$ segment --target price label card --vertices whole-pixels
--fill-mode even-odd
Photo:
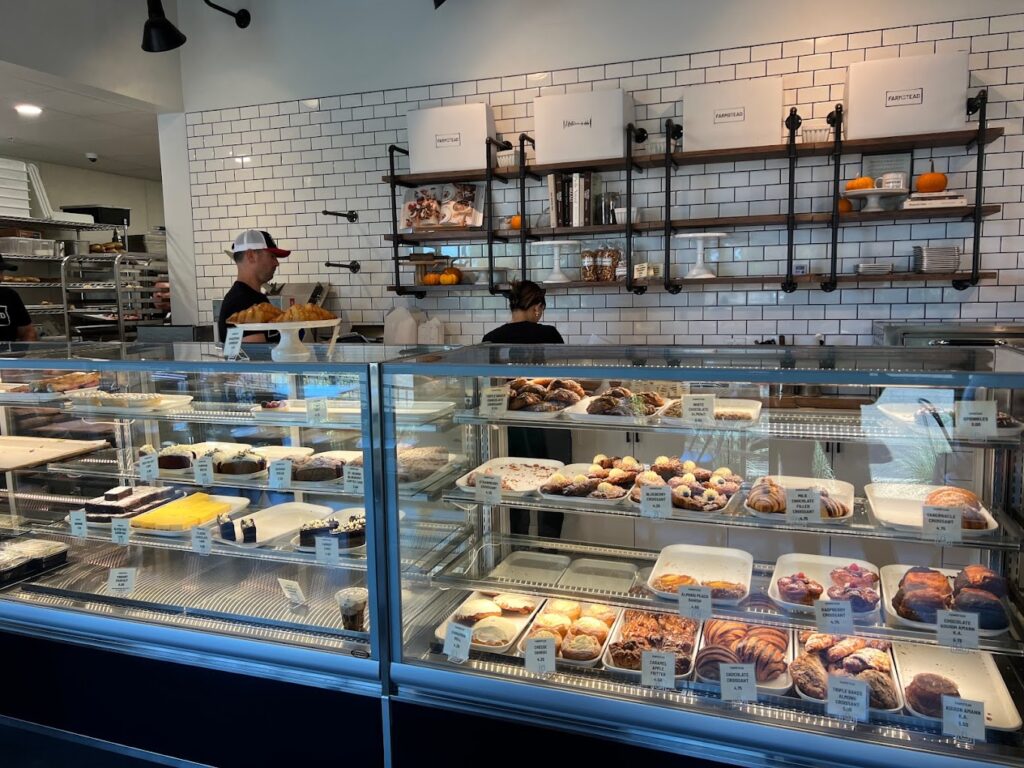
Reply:
[[[979,645],[979,615],[975,613],[949,610],[937,610],[937,641],[939,645],[959,649],[977,649]]]
[[[655,651],[642,651],[642,685],[655,688],[668,689],[674,689],[675,661],[675,654],[671,652]]]
[[[985,742],[985,707],[984,702],[964,699],[943,694],[942,700],[943,704],[942,731],[944,735],[977,741]]]
[[[196,482],[201,485],[207,487],[213,485],[214,481],[213,462],[212,456],[204,456],[195,460],[193,464],[193,471]]]
[[[111,522],[111,541],[116,544],[122,546],[128,545],[131,533],[130,521],[127,519],[113,519]]]
[[[679,587],[679,612],[680,616],[698,621],[712,618],[712,604],[711,589],[705,586],[693,585]]]
[[[212,550],[212,530],[207,527],[202,527],[196,526],[191,529],[193,551],[201,555],[205,556],[210,554]]]
[[[269,469],[269,483],[271,488],[280,489],[289,488],[291,483],[292,471],[292,461],[289,459],[281,459],[270,462]]]
[[[756,676],[754,664],[733,664],[721,663],[719,667],[720,671],[721,699],[725,701],[756,701],[757,696],[756,683]]]
[[[702,426],[714,426],[715,422],[714,416],[716,396],[707,394],[687,394],[682,396],[682,416],[685,421]]]
[[[954,436],[958,438],[989,438],[997,436],[997,403],[993,401],[959,401],[954,404]]]
[[[526,641],[525,649],[526,653],[525,658],[526,669],[533,674],[542,675],[552,674],[555,670],[555,660],[556,656],[553,638],[531,638]]]
[[[499,386],[495,387],[486,387],[481,390],[480,400],[479,415],[483,417],[492,418],[501,418],[506,414],[507,410],[509,390],[507,386]]]
[[[306,603],[306,599],[301,587],[297,581],[278,578],[278,582],[287,600],[294,605],[302,605]]]
[[[476,501],[486,504],[493,505],[497,505],[501,503],[502,497],[502,477],[500,473],[490,474],[478,474],[476,476],[475,497]]]
[[[333,536],[327,535],[315,536],[315,556],[318,563],[330,565],[337,564],[340,556],[339,541]]]
[[[116,568],[110,570],[108,576],[107,590],[111,594],[121,596],[130,594],[135,590],[136,574],[136,568]]]
[[[468,661],[472,638],[472,628],[454,622],[450,622],[446,630],[444,646],[444,653],[451,662],[460,663]]]
[[[850,601],[834,600],[819,600],[814,603],[814,608],[817,628],[821,633],[850,635],[854,633],[854,625],[852,607]]]
[[[801,489],[787,488],[785,492],[786,500],[786,521],[793,524],[809,524],[819,522],[821,517],[820,509],[821,501],[820,489]]]
[[[955,544],[962,542],[962,510],[957,507],[927,506],[923,506],[923,537],[929,540],[947,544]]]
[[[158,479],[159,472],[158,457],[156,453],[151,453],[140,457],[136,465],[139,477],[143,481],[149,482]]]
[[[659,518],[670,518],[672,513],[671,490],[668,486],[659,486],[643,485],[641,489],[641,502],[640,509],[642,517]]]
[[[828,679],[827,702],[827,713],[831,716],[846,720],[854,720],[864,722],[868,721],[869,690],[866,683],[852,678],[829,675]]]
[[[364,467],[360,466],[354,466],[350,464],[346,464],[344,468],[344,492],[360,496],[364,494]]]
[[[223,346],[225,359],[234,360],[240,355],[242,339],[244,333],[243,329],[235,327],[230,327],[227,331]]]
[[[87,535],[87,518],[85,509],[70,511],[69,516],[70,530],[72,536],[78,538],[85,538]]]
[[[306,412],[307,422],[311,424],[318,424],[327,421],[328,415],[328,403],[326,398],[313,398],[306,400]]]

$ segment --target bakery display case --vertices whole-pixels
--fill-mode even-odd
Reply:
[[[945,349],[476,346],[382,365],[384,487],[388,514],[391,644],[390,687],[397,698],[624,740],[732,763],[819,764],[841,758],[856,765],[1024,765],[1020,550],[1024,415],[1024,356],[1010,347]],[[434,497],[412,499],[405,490],[412,466],[445,458],[461,467]],[[455,430],[425,433],[402,421],[402,412],[452,401]],[[436,547],[421,546],[435,526],[447,526]]]

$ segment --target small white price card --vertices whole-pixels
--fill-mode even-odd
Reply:
[[[846,720],[854,720],[864,722],[868,720],[869,690],[865,682],[851,678],[831,675],[828,678],[827,703],[827,713],[831,716]]]
[[[444,653],[451,662],[460,663],[468,661],[472,638],[472,628],[450,621],[446,630],[444,646]]]
[[[110,594],[120,596],[131,594],[135,590],[136,574],[136,568],[114,568],[109,571],[108,577],[107,590]]]
[[[227,330],[223,348],[225,358],[232,360],[236,359],[240,354],[242,339],[244,331],[241,328],[233,327]]]
[[[306,598],[298,582],[296,581],[278,578],[278,582],[287,600],[294,605],[302,605],[306,603]]]
[[[84,509],[70,511],[69,516],[70,530],[72,536],[78,538],[85,538],[87,534],[87,517]]]
[[[140,480],[148,482],[157,480],[159,473],[158,457],[156,453],[150,453],[140,457],[136,464]]]
[[[527,671],[533,674],[546,675],[552,674],[555,670],[555,660],[556,656],[553,638],[528,638],[525,645],[525,663]]]
[[[340,553],[339,542],[334,536],[326,535],[315,536],[315,557],[317,562],[322,564],[333,565],[337,564],[339,559]]]
[[[753,664],[735,664],[721,663],[719,667],[720,673],[721,697],[723,701],[755,701],[757,697],[755,668]]]
[[[343,483],[345,493],[363,496],[364,492],[364,467],[360,466],[354,466],[350,464],[346,464],[344,468],[344,479]]]
[[[962,512],[960,508],[956,507],[930,506],[926,505],[923,509],[923,538],[945,544],[955,544],[962,542]]]
[[[655,688],[668,689],[674,689],[675,661],[675,656],[674,652],[654,651],[643,651],[641,661],[642,685]]]
[[[711,589],[705,586],[693,585],[679,587],[679,612],[680,616],[698,621],[712,618],[712,604]]]
[[[499,386],[497,387],[486,387],[481,390],[480,399],[479,415],[483,417],[492,418],[501,418],[507,413],[508,395],[509,390],[507,386]]]
[[[292,461],[289,459],[279,459],[271,462],[269,466],[269,483],[271,488],[282,489],[290,487],[292,474]]]
[[[641,500],[640,511],[642,517],[659,518],[668,518],[672,515],[671,489],[667,486],[661,486],[643,485],[641,489]]]
[[[307,422],[311,424],[318,424],[327,421],[328,415],[328,403],[326,398],[312,398],[306,400],[306,412]]]
[[[210,554],[212,550],[212,530],[207,527],[194,526],[191,530],[192,547],[193,551],[201,555],[205,556]]]
[[[213,473],[213,457],[208,455],[197,458],[193,464],[193,470],[195,479],[198,484],[207,487],[213,485],[214,480]]]
[[[716,396],[707,394],[687,394],[682,396],[682,416],[685,421],[694,424],[704,426],[713,426],[715,422],[715,406]]]
[[[502,497],[502,477],[500,473],[490,474],[482,474],[478,473],[476,476],[475,497],[476,501],[486,504],[497,505],[501,503]]]
[[[818,631],[824,633],[850,635],[854,633],[854,627],[852,607],[850,601],[834,600],[819,600],[814,603],[815,618]]]
[[[979,615],[975,613],[949,610],[937,610],[937,641],[939,645],[962,650],[977,649],[979,645]]]
[[[122,546],[128,545],[131,533],[130,521],[127,519],[113,519],[111,522],[111,541],[116,544]]]
[[[820,514],[821,494],[819,489],[803,488],[785,488],[786,502],[786,518],[788,523],[795,524],[806,524],[820,522]]]
[[[951,737],[985,742],[985,702],[964,699],[943,694],[942,701],[943,705],[942,728],[943,734]]]
[[[954,404],[954,437],[959,438],[988,438],[997,436],[997,403],[993,401],[959,401]]]

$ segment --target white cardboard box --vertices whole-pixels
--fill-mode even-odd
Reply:
[[[635,117],[634,103],[630,94],[622,90],[597,91],[538,97],[534,101],[534,115],[536,150],[536,161],[539,165],[625,157],[626,127]]]
[[[687,87],[683,97],[683,151],[697,151],[755,146],[776,145],[782,141],[784,116],[782,78],[775,77]]]
[[[480,169],[484,167],[487,155],[486,140],[488,136],[496,137],[491,106],[483,103],[462,104],[409,111],[407,117],[411,173],[429,173]]]
[[[856,139],[965,129],[967,120],[966,105],[969,72],[967,53],[950,53],[859,62],[849,65],[845,93],[845,113],[846,139]]]

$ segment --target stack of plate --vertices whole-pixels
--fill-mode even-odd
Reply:
[[[961,250],[959,246],[941,247],[926,247],[916,246],[913,248],[914,254],[914,271],[920,273],[949,273],[958,271],[959,267]]]
[[[856,266],[856,273],[860,275],[882,275],[891,273],[893,268],[891,264],[887,263],[858,263]]]

